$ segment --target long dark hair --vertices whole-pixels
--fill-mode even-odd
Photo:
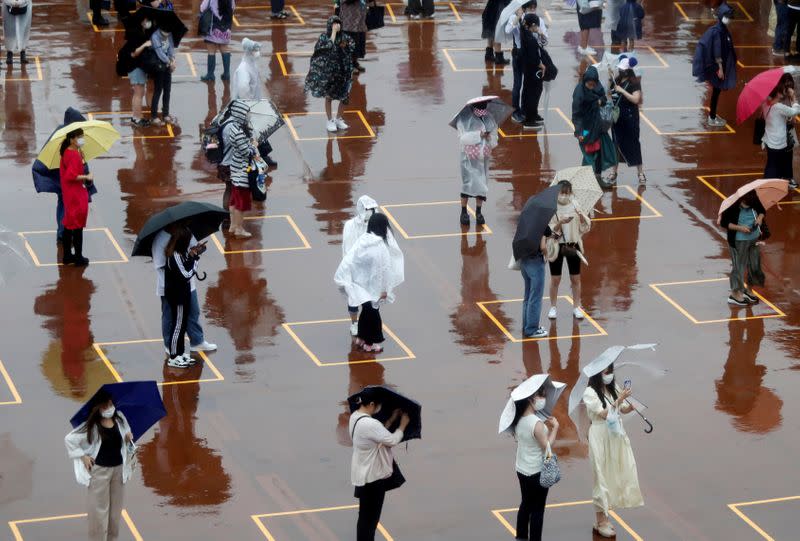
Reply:
[[[369,405],[370,403],[374,403],[377,406],[381,405],[380,395],[375,388],[365,387],[356,397],[356,404],[360,407]]]
[[[190,229],[187,227],[182,227],[173,233],[172,233],[165,249],[165,254],[167,258],[171,258],[176,252],[182,255],[186,255],[190,244],[192,234]]]
[[[80,136],[84,133],[82,129],[78,129],[70,132],[67,135],[60,145],[60,155],[63,156],[66,150],[71,144],[72,139]]]
[[[544,397],[543,387],[540,387],[532,396],[514,402],[515,406],[515,416],[511,424],[509,429],[515,437],[515,429],[532,399],[536,397]]]
[[[386,242],[388,233],[391,229],[388,218],[383,213],[374,213],[369,219],[367,227],[367,232],[372,233],[380,237]]]
[[[110,401],[113,403],[112,396],[108,392],[101,390],[94,396],[91,409],[84,428],[87,434],[87,439],[90,445],[92,443],[93,435],[95,428],[99,425],[102,418],[101,412],[101,408]],[[116,410],[112,418],[116,424],[120,420],[119,413]]]
[[[602,371],[589,378],[589,385],[596,393],[600,399],[604,409],[606,406],[606,401],[605,394],[606,392],[616,400],[618,396],[614,381],[608,385],[603,384],[603,371]],[[608,368],[613,375],[614,368],[613,362]]]

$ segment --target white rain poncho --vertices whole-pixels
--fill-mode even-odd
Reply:
[[[253,41],[248,38],[244,38],[242,42],[242,46],[244,53],[243,57],[233,76],[232,99],[246,99],[257,100],[262,99],[263,82],[256,63],[256,52],[260,52],[262,46],[258,43]]]
[[[5,47],[8,52],[19,53],[27,48],[30,35],[32,15],[32,0],[3,0],[3,23]],[[7,6],[14,7],[22,7],[27,6],[27,12],[21,15],[13,15],[9,14]]]
[[[488,194],[488,181],[490,153],[498,144],[498,127],[492,115],[488,114],[481,118],[471,113],[459,115],[456,125],[459,135],[461,154],[462,193],[468,196],[486,198]],[[485,140],[481,136],[481,132],[489,132],[489,137]],[[475,150],[477,154],[471,154],[469,150]]]
[[[339,287],[344,289],[348,299],[348,306],[359,306],[366,302],[372,302],[373,308],[378,308],[381,295],[385,291],[388,297],[382,302],[393,303],[395,298],[393,290],[404,281],[404,257],[391,232],[387,231],[387,241],[372,233],[364,233],[346,254],[336,271],[334,281]]]
[[[345,256],[350,249],[354,246],[356,242],[362,235],[366,233],[369,219],[373,213],[368,210],[377,211],[378,205],[376,201],[367,195],[363,195],[358,199],[356,209],[356,215],[345,223],[343,232],[342,247],[342,255]]]

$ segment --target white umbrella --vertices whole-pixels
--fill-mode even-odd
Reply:
[[[537,413],[541,419],[548,419],[552,414],[554,407],[565,388],[567,384],[551,380],[549,374],[537,374],[527,379],[513,390],[500,417],[499,428],[499,434],[509,430],[516,415],[516,401],[523,400],[532,396],[541,388],[545,387],[546,406]]]
[[[456,130],[458,119],[463,115],[472,115],[472,106],[477,103],[487,102],[486,108],[488,112],[494,119],[498,127],[513,113],[513,108],[502,101],[496,96],[482,96],[474,98],[468,101],[456,115],[452,119],[448,124]]]

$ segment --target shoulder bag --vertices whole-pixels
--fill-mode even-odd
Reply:
[[[140,66],[143,71],[149,75],[154,75],[165,72],[168,68],[168,65],[161,61],[153,47],[147,47],[142,52],[140,56]]]
[[[543,458],[542,467],[540,474],[540,485],[544,488],[550,488],[561,480],[561,474],[560,469],[556,455],[553,454],[549,442],[548,443],[546,452]]]
[[[199,15],[198,24],[198,35],[203,36],[210,34],[212,28],[213,20],[213,13],[211,9],[207,9]]]
[[[384,27],[385,24],[384,20],[385,16],[385,6],[376,4],[378,3],[374,0],[373,0],[368,7],[366,15],[366,26],[368,30],[373,30]]]

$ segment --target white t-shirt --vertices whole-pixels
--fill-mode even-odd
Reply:
[[[534,437],[534,431],[536,424],[542,421],[535,413],[521,417],[515,429],[515,435],[517,440],[516,471],[526,476],[531,476],[541,472],[544,455],[541,447]],[[549,434],[546,426],[544,426],[545,436]]]
[[[787,144],[787,122],[793,117],[800,114],[800,104],[794,103],[791,107],[781,103],[777,103],[771,106],[765,105],[763,109],[766,114],[765,134],[762,139],[763,143],[769,148],[773,150],[781,150],[786,148]]]
[[[162,229],[155,237],[152,244],[152,252],[153,264],[157,274],[157,286],[156,291],[158,297],[164,297],[165,281],[165,268],[167,260],[165,253],[165,249],[172,235]],[[190,279],[190,285],[191,291],[196,291],[196,282],[194,276]],[[190,247],[197,245],[198,242],[193,235],[190,241]]]
[[[392,473],[393,456],[390,448],[400,443],[403,437],[403,431],[399,429],[392,433],[387,430],[381,422],[364,413],[355,412],[350,416],[349,431],[352,435],[353,445],[353,452],[351,466],[351,481],[354,486],[363,486],[368,483],[390,477]]]

